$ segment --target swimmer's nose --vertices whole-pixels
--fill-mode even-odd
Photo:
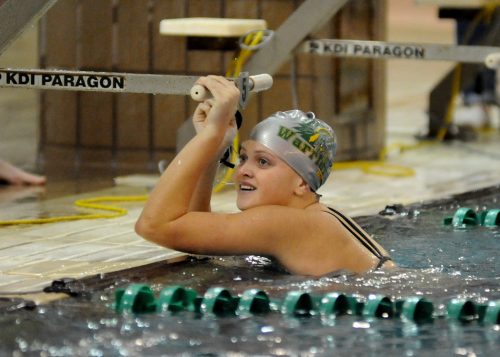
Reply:
[[[236,169],[235,175],[237,179],[240,178],[244,178],[253,177],[253,174],[250,165],[246,162],[239,164]]]

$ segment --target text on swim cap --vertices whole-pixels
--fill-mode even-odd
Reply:
[[[290,143],[300,151],[310,158],[319,169],[316,173],[318,177],[323,178],[323,172],[328,172],[330,165],[329,159],[328,155],[322,155],[323,153],[321,148],[315,148],[304,139],[299,133],[294,131],[289,128],[282,126],[280,126],[278,133],[278,137],[279,137]]]

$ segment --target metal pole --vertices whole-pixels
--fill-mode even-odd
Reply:
[[[251,74],[260,73],[268,73],[273,75],[289,57],[291,52],[300,44],[307,35],[318,29],[341,9],[348,0],[307,0],[285,21],[275,33],[269,43],[252,56],[245,66],[245,70]]]
[[[0,54],[23,32],[25,28],[29,26],[36,21],[48,11],[58,0],[5,0],[0,5]]]
[[[304,42],[303,51],[310,54],[326,56],[352,57],[394,59],[417,60],[438,60],[468,63],[485,63],[486,58],[492,54],[500,53],[500,47],[484,46],[460,46],[436,44],[396,43],[377,41],[345,40],[329,39],[318,39]]]
[[[166,75],[101,72],[57,70],[21,69],[0,69],[0,87],[5,87],[60,90],[89,91],[103,92],[167,94],[182,95],[189,94],[191,89],[198,77],[194,76]]]
[[[197,76],[142,74],[61,70],[15,69],[0,69],[0,87],[82,91],[130,93],[166,94],[177,95],[190,95],[194,100],[203,101],[211,96],[210,92],[204,87],[195,83],[198,78]],[[233,81],[240,91],[240,105],[242,109],[246,104],[249,92],[257,92],[269,89],[273,83],[272,77],[266,73],[249,77],[247,72],[241,72],[237,78],[226,78]]]

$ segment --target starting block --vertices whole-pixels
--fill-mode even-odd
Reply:
[[[160,21],[159,30],[160,34],[166,36],[184,36],[187,40],[187,48],[191,50],[238,50],[238,39],[244,38],[248,34],[257,31],[267,31],[267,24],[265,20],[259,19],[223,18],[195,17],[190,18],[179,18],[165,19]]]
[[[251,31],[260,30],[265,30],[267,27],[266,21],[259,19],[246,19],[224,18],[215,18],[198,17],[194,18],[185,18],[165,19],[160,22],[159,30],[161,35],[178,36],[218,37],[239,37]]]

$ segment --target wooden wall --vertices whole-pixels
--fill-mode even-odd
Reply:
[[[270,29],[276,29],[303,1],[291,0],[64,0],[57,3],[41,21],[40,42],[40,67],[118,72],[203,75],[208,74],[224,74],[234,55],[234,51],[188,50],[186,38],[161,36],[158,30],[160,21],[167,18],[199,17],[261,18],[266,20]],[[40,121],[41,127],[40,150],[47,163],[52,162],[140,170],[154,170],[159,159],[172,159],[175,152],[177,128],[190,116],[196,104],[189,97],[54,91],[41,91]],[[385,112],[385,75],[383,62],[365,59],[345,59],[297,54],[275,74],[275,84],[271,90],[255,96],[243,114],[245,118],[242,134],[243,139],[255,123],[275,111],[292,109],[296,105],[304,111],[314,111],[318,117],[330,123],[336,130],[339,142],[338,160],[365,159],[376,157],[384,142]],[[352,0],[320,30],[311,36],[315,38],[385,39],[386,10],[385,0]]]

